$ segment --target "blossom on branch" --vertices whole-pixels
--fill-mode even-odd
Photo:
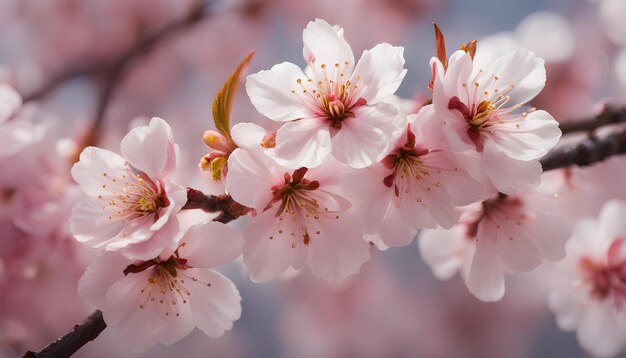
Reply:
[[[272,120],[286,123],[276,133],[276,159],[280,165],[294,169],[305,167],[311,168],[319,166],[331,155],[340,162],[355,168],[362,168],[379,161],[385,156],[390,146],[401,134],[404,128],[404,117],[397,107],[383,102],[395,93],[405,75],[403,49],[384,43],[363,52],[361,59],[355,64],[353,52],[343,35],[343,28],[332,26],[323,20],[317,19],[307,25],[303,33],[304,57],[308,67],[303,71],[296,65],[286,62],[274,66],[269,70],[259,72],[248,76],[246,89],[252,103],[260,113]]]
[[[250,219],[244,230],[244,261],[254,282],[267,282],[291,267],[297,269],[308,267],[315,276],[328,280],[340,280],[358,272],[361,265],[369,259],[369,248],[362,235],[363,231],[361,220],[351,208],[351,203],[342,196],[340,186],[341,166],[331,159],[321,166],[314,169],[302,168],[295,170],[280,166],[259,146],[246,149],[239,148],[231,154],[229,162],[229,173],[226,180],[226,188],[236,201],[256,210],[256,215]]]
[[[490,193],[487,187],[480,182],[470,177],[466,171],[459,163],[458,157],[446,147],[445,138],[440,138],[427,120],[431,108],[423,108],[418,115],[409,115],[409,123],[404,133],[396,142],[392,150],[381,162],[364,169],[352,170],[344,176],[343,189],[347,196],[364,217],[366,224],[366,233],[377,236],[385,246],[402,246],[410,244],[418,229],[441,227],[450,228],[455,224],[459,216],[455,207],[470,204],[488,197]]]
[[[159,343],[170,345],[185,337],[196,327],[210,337],[219,337],[232,328],[234,323],[241,315],[241,298],[235,286],[230,280],[211,268],[230,262],[240,256],[242,244],[241,234],[236,230],[219,223],[209,221],[192,226],[186,233],[175,250],[166,249],[159,255],[148,260],[131,260],[117,252],[101,252],[87,269],[79,282],[79,294],[88,299],[101,310],[108,327],[116,332],[116,341],[134,352],[144,352]]]
[[[626,348],[626,220],[626,203],[619,201],[610,201],[603,207],[598,220],[590,219],[581,221],[575,226],[573,235],[566,247],[567,257],[558,265],[557,272],[558,279],[549,297],[550,306],[557,316],[557,322],[561,329],[570,331],[576,330],[578,340],[582,347],[597,357],[613,357]]]
[[[504,273],[527,272],[533,270],[545,261],[557,261],[563,258],[565,243],[569,236],[570,230],[558,215],[542,211],[540,207],[530,204],[526,198],[520,195],[508,196],[500,194],[496,197],[464,208],[458,224],[449,231],[441,229],[425,231],[419,239],[420,251],[424,260],[428,264],[439,279],[448,279],[459,269],[471,293],[483,301],[499,301],[505,294]]]
[[[153,118],[148,126],[139,127],[132,130],[122,139],[121,148],[122,156],[104,149],[93,147],[86,148],[80,155],[80,160],[72,169],[72,176],[89,197],[80,203],[73,209],[70,221],[71,229],[76,239],[94,248],[103,248],[109,251],[121,250],[128,258],[149,259],[159,255],[165,248],[176,249],[180,236],[180,229],[175,215],[185,203],[187,198],[186,189],[171,181],[178,163],[178,146],[174,142],[171,129],[165,121],[159,118]]]
[[[557,122],[548,112],[531,108],[526,111],[522,108],[544,88],[546,77],[544,62],[532,52],[524,49],[518,49],[495,60],[483,68],[477,67],[470,53],[460,50],[452,54],[445,69],[439,58],[430,59],[434,77],[433,100],[433,119],[439,122],[452,149],[459,152],[470,150],[480,153],[480,159],[476,163],[475,177],[485,176],[498,191],[508,194],[531,189],[539,185],[542,169],[538,159],[546,154],[557,142],[561,135]]]

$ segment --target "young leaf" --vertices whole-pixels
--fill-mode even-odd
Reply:
[[[435,40],[436,56],[441,62],[443,64],[444,70],[447,70],[447,58],[445,44],[445,40],[443,35],[436,23],[433,22],[435,33]]]
[[[212,106],[212,112],[214,121],[217,131],[223,135],[227,140],[232,141],[230,130],[230,114],[234,100],[235,93],[239,84],[241,75],[251,60],[255,52],[253,49],[232,73],[217,93],[214,98]]]

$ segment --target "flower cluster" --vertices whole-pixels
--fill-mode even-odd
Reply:
[[[240,256],[242,248],[241,233],[220,223],[202,222],[182,231],[177,215],[187,201],[187,190],[172,182],[179,160],[178,147],[168,124],[160,118],[153,118],[148,126],[138,127],[130,131],[122,141],[121,148],[122,156],[104,149],[88,147],[81,153],[79,162],[72,167],[72,176],[89,197],[74,207],[70,224],[76,240],[100,251],[78,283],[79,294],[88,299],[103,312],[105,323],[116,331],[116,338],[133,352],[147,351],[158,343],[171,344],[184,337],[197,327],[210,337],[221,336],[241,315],[240,295],[232,282],[210,268],[229,262]]]
[[[409,245],[421,230],[418,246],[424,260],[439,279],[448,279],[459,270],[470,292],[482,301],[499,301],[505,293],[504,274],[533,271],[545,262],[561,261],[570,232],[562,217],[551,209],[553,197],[538,189],[543,171],[539,159],[554,147],[562,135],[557,122],[548,112],[527,105],[544,87],[546,79],[545,61],[528,49],[518,48],[491,61],[480,61],[481,49],[473,40],[447,58],[443,37],[437,28],[437,56],[430,61],[432,99],[414,110],[403,106],[395,94],[406,75],[404,48],[383,43],[363,52],[357,62],[341,28],[318,19],[309,23],[303,33],[305,68],[286,62],[247,76],[244,89],[257,112],[280,124],[275,132],[247,122],[230,127],[230,112],[240,76],[250,61],[252,53],[237,68],[215,97],[213,115],[217,131],[207,130],[201,138],[212,150],[201,158],[200,168],[209,171],[213,180],[223,184],[224,194],[239,209],[229,217],[248,216],[242,232],[222,223],[203,221],[188,228],[179,220],[182,208],[200,208],[189,204],[188,190],[174,182],[180,154],[169,124],[156,117],[148,125],[132,129],[121,142],[121,155],[95,147],[85,148],[70,173],[88,197],[73,208],[70,224],[75,239],[99,252],[79,282],[79,293],[102,311],[107,325],[115,330],[118,341],[135,352],[146,351],[158,343],[169,345],[183,338],[196,327],[212,338],[222,335],[241,316],[241,298],[233,283],[211,269],[241,256],[253,282],[265,282],[304,270],[325,281],[340,281],[358,273],[373,251]],[[564,262],[588,288],[576,295],[555,296],[554,305],[563,328],[578,328],[583,345],[594,351],[598,315],[570,314],[574,299],[592,300],[608,319],[624,305],[624,232],[613,228],[595,236],[586,225],[581,242],[600,235],[608,243],[592,253],[578,248]],[[20,102],[11,92],[1,87],[0,125],[7,126],[13,140],[0,139],[7,152],[21,145],[18,127],[6,122]],[[608,344],[599,354],[622,349],[626,320],[621,316],[613,322],[619,334],[604,336]],[[620,221],[624,208],[614,205],[604,210],[601,226]]]

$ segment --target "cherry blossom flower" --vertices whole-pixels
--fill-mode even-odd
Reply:
[[[80,160],[72,169],[72,176],[90,198],[83,201],[74,208],[70,222],[72,232],[77,240],[95,248],[104,248],[110,251],[122,249],[124,254],[130,258],[147,259],[155,257],[165,248],[176,249],[180,235],[178,222],[174,216],[186,202],[186,189],[170,181],[178,164],[178,146],[174,143],[171,129],[165,121],[159,118],[153,118],[148,126],[138,127],[130,131],[122,141],[121,148],[122,156],[104,149],[89,147],[80,154]]]
[[[459,216],[454,206],[467,205],[486,198],[491,194],[483,184],[471,178],[458,162],[457,156],[445,148],[445,139],[436,137],[437,132],[428,127],[427,120],[431,108],[425,108],[416,115],[409,116],[409,123],[403,135],[396,143],[393,150],[379,163],[364,169],[354,170],[345,175],[343,182],[345,193],[354,206],[365,215],[366,233],[377,234],[379,239],[387,246],[404,246],[411,242],[417,230],[423,228],[435,228],[438,224],[445,228],[450,228],[456,223]]]
[[[545,261],[558,261],[564,257],[564,246],[571,232],[558,215],[543,212],[540,207],[533,207],[521,196],[508,196],[500,194],[496,197],[464,208],[458,224],[449,231],[441,229],[425,231],[419,241],[420,250],[423,258],[439,279],[448,279],[459,269],[471,293],[483,301],[496,301],[501,299],[505,292],[504,273],[525,272],[533,270]]]
[[[276,133],[276,159],[280,165],[294,169],[301,167],[313,168],[322,164],[331,153],[340,162],[356,168],[362,168],[381,160],[404,128],[403,117],[400,110],[394,106],[383,102],[397,90],[406,72],[404,68],[403,48],[384,43],[364,52],[356,66],[353,53],[343,36],[343,29],[331,26],[323,20],[317,19],[307,25],[303,33],[304,57],[308,65],[304,72],[296,65],[286,62],[276,65],[272,69],[247,76],[246,89],[252,103],[260,113],[272,120],[286,123]]]
[[[603,207],[598,220],[590,219],[580,221],[575,227],[573,235],[566,247],[567,256],[558,266],[556,272],[559,278],[549,297],[550,306],[557,316],[557,322],[561,329],[570,331],[576,330],[578,340],[584,349],[599,357],[615,356],[626,347],[626,225],[624,219],[626,215],[626,203],[619,201],[610,201]]]
[[[526,111],[520,109],[538,94],[545,85],[545,72],[544,61],[526,49],[518,49],[480,67],[474,63],[470,54],[461,50],[454,53],[450,58],[447,69],[436,57],[431,60],[435,78],[433,94],[433,108],[436,120],[440,122],[452,149],[459,152],[473,150],[481,154],[479,172],[487,177],[499,191],[508,194],[531,189],[539,185],[542,168],[537,159],[546,154],[556,143],[561,135],[558,124],[549,113],[532,108]]]
[[[232,328],[233,322],[241,316],[240,295],[232,282],[221,274],[210,269],[234,260],[240,255],[243,241],[238,231],[223,224],[208,221],[193,226],[186,232],[175,251],[167,250],[148,261],[130,260],[118,252],[101,252],[87,269],[79,282],[79,294],[88,299],[103,312],[103,317],[109,328],[115,330],[117,342],[135,352],[145,351],[159,343],[169,345],[180,340],[197,327],[210,337],[219,337]]]
[[[307,266],[315,276],[328,280],[339,280],[357,273],[362,263],[369,259],[368,245],[363,239],[361,221],[350,208],[350,202],[341,195],[339,179],[342,171],[341,165],[332,160],[315,169],[302,168],[294,170],[279,166],[262,148],[239,149],[231,154],[226,186],[228,191],[236,201],[256,210],[256,215],[249,220],[244,231],[244,261],[254,282],[269,281],[289,268],[300,269]]]

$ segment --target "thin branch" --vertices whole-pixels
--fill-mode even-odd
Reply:
[[[148,34],[138,41],[136,45],[132,47],[115,61],[103,73],[104,83],[101,95],[98,104],[92,130],[97,133],[103,122],[108,105],[111,100],[114,93],[127,69],[135,59],[148,54],[156,45],[181,30],[189,28],[197,24],[209,15],[208,7],[208,3],[204,1],[199,1],[184,18],[177,20],[155,32]]]
[[[540,161],[545,171],[576,165],[581,167],[588,166],[606,159],[614,155],[626,154],[626,129],[621,129],[602,138],[598,138],[591,136],[575,144],[554,149],[544,157]]]
[[[112,92],[120,76],[127,65],[135,59],[150,52],[151,49],[158,43],[167,38],[172,34],[180,30],[196,24],[201,20],[209,16],[208,6],[210,2],[200,0],[189,12],[185,17],[177,20],[153,32],[147,33],[140,37],[135,44],[111,60],[98,62],[87,65],[79,65],[68,71],[60,73],[54,76],[34,92],[24,96],[24,102],[35,100],[43,97],[67,81],[77,77],[101,75],[106,81],[103,91],[103,102],[108,102]],[[98,109],[98,116],[102,116],[104,111],[103,107],[107,106],[100,105]]]
[[[606,103],[601,113],[594,117],[584,119],[565,122],[560,124],[560,128],[563,134],[565,134],[580,131],[592,131],[602,126],[612,124],[622,123],[626,122],[626,107],[616,107]]]
[[[24,354],[23,358],[63,358],[71,356],[87,343],[93,340],[106,328],[106,324],[103,319],[102,312],[98,310],[92,314],[83,322],[75,327],[68,333],[44,348],[40,351],[36,352],[29,351]]]
[[[188,199],[182,210],[195,209],[200,209],[206,212],[213,213],[219,212],[220,214],[212,221],[227,223],[236,219],[250,212],[252,210],[234,201],[230,195],[207,195],[196,189],[188,188],[187,191]]]

